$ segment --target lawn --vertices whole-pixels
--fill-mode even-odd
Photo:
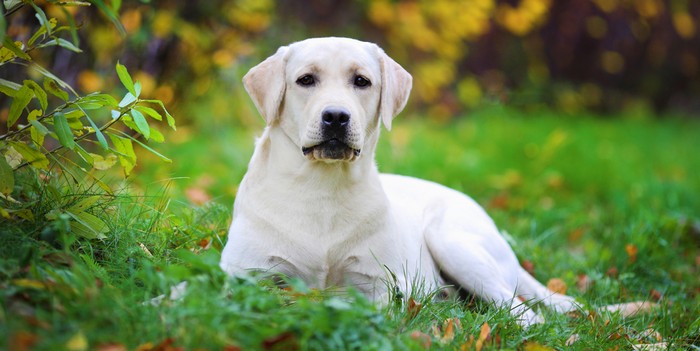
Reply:
[[[427,121],[417,115],[399,116],[391,132],[384,131],[376,159],[381,170],[434,180],[467,193],[481,203],[493,217],[523,263],[541,282],[556,284],[588,307],[631,301],[654,301],[659,307],[638,317],[624,318],[616,314],[582,312],[575,315],[557,315],[543,311],[547,322],[522,330],[507,313],[475,299],[438,301],[417,296],[379,308],[352,292],[341,296],[311,289],[296,280],[282,290],[269,281],[226,277],[217,266],[230,218],[236,186],[245,171],[257,129],[230,125],[225,119],[215,119],[202,126],[184,126],[157,150],[174,160],[170,166],[144,155],[134,175],[116,196],[104,196],[91,207],[94,214],[105,215],[111,228],[105,240],[76,239],[65,233],[56,238],[34,222],[0,223],[2,234],[0,245],[0,342],[11,350],[37,349],[100,350],[172,350],[409,349],[452,349],[585,350],[630,349],[632,345],[666,342],[670,349],[700,349],[700,137],[700,121],[680,118],[607,117],[590,115],[560,115],[549,110],[523,111],[491,105],[449,122]],[[68,193],[46,194],[45,201],[78,202],[94,190],[87,184],[77,184]],[[185,279],[190,283],[183,299],[154,304],[149,301]],[[40,203],[33,207],[35,222],[44,217]]]

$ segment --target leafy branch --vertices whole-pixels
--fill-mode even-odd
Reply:
[[[141,98],[141,83],[133,80],[126,67],[117,62],[115,71],[126,92],[119,100],[110,94],[97,92],[81,95],[67,83],[49,70],[35,62],[30,54],[52,47],[57,47],[81,54],[77,33],[78,28],[69,11],[63,11],[69,16],[68,25],[60,26],[56,18],[47,18],[46,13],[33,0],[7,1],[4,2],[6,13],[0,17],[0,67],[10,64],[33,70],[39,78],[14,81],[0,78],[0,93],[9,97],[10,104],[7,116],[7,133],[0,135],[0,217],[27,219],[32,218],[12,196],[23,189],[15,187],[17,171],[28,168],[47,177],[56,176],[50,169],[57,166],[76,183],[80,182],[79,177],[88,176],[109,193],[109,188],[92,174],[96,171],[106,170],[119,163],[126,177],[131,173],[137,162],[134,143],[167,162],[171,161],[147,145],[144,141],[164,142],[164,135],[151,124],[164,121],[174,131],[176,122],[161,101]],[[75,234],[87,238],[103,238],[107,228],[101,220],[86,211],[96,202],[91,196],[77,205],[55,208],[44,216],[52,222],[67,221]],[[24,41],[16,41],[5,34],[6,19],[25,5],[34,9],[38,25],[32,35]],[[123,32],[117,16],[120,2],[112,2],[110,6],[99,0],[84,1],[72,0],[48,1],[57,6],[97,6]],[[7,209],[7,205],[19,205],[19,209]],[[63,38],[68,32],[72,38]]]

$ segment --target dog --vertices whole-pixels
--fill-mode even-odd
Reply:
[[[273,272],[300,279],[315,288],[352,287],[374,300],[387,301],[397,287],[408,297],[417,285],[429,290],[445,286],[448,281],[497,306],[507,308],[520,324],[526,326],[544,321],[528,304],[540,303],[560,313],[579,310],[581,306],[571,297],[550,291],[524,270],[510,247],[486,212],[467,195],[435,183],[405,176],[379,173],[374,156],[382,125],[390,131],[393,119],[406,105],[412,85],[412,76],[375,44],[347,38],[328,37],[308,39],[285,46],[250,70],[243,78],[244,86],[267,125],[256,143],[254,152],[235,199],[233,218],[221,259],[220,267],[230,275],[243,275],[253,271]]]

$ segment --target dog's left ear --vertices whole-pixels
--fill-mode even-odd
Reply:
[[[268,126],[277,118],[286,88],[285,81],[285,65],[288,49],[287,45],[279,48],[277,52],[249,70],[249,71],[243,78],[244,87],[252,99],[256,107],[265,120]]]
[[[402,67],[385,53],[381,48],[377,47],[381,69],[382,86],[381,87],[381,97],[379,111],[380,117],[387,130],[391,130],[392,119],[401,112],[407,103],[412,85],[412,76]]]

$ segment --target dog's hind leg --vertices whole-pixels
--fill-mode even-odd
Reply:
[[[481,235],[472,235],[459,230],[426,235],[426,241],[431,254],[443,272],[463,288],[483,299],[494,304],[499,307],[509,308],[512,315],[524,326],[543,322],[542,318],[519,299],[517,295],[517,270],[519,266],[518,262],[507,243],[499,236],[485,238]]]
[[[546,306],[559,313],[562,313],[576,311],[582,309],[582,306],[571,297],[551,291],[533,277],[526,271],[522,267],[518,267],[518,282],[517,291],[518,295],[527,300],[535,302],[541,302]]]

